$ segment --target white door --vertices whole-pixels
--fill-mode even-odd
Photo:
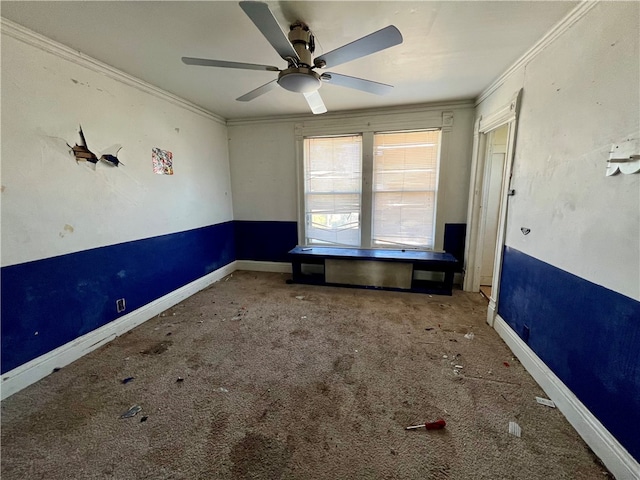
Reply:
[[[508,135],[508,125],[504,125],[492,131],[488,134],[487,151],[484,176],[485,191],[483,196],[484,200],[482,207],[485,211],[484,235],[481,240],[482,247],[481,254],[480,286],[491,286],[494,271],[495,255],[499,220],[500,200],[503,179],[504,165],[506,156]]]

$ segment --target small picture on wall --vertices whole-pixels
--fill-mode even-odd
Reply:
[[[172,152],[163,150],[159,148],[152,148],[152,156],[153,170],[155,174],[166,175],[173,175],[172,158]]]

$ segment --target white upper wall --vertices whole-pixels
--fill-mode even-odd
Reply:
[[[486,116],[508,102],[515,91],[523,89],[512,182],[517,194],[509,199],[506,244],[538,259],[634,299],[640,299],[640,174],[605,177],[608,154],[612,145],[628,138],[640,138],[640,35],[640,2],[603,2],[590,9],[583,17],[510,76],[501,87],[479,104],[477,114]],[[521,227],[531,228],[527,237],[520,232]]]
[[[36,46],[17,40],[25,33],[3,28],[2,43],[2,262],[3,266],[225,222],[232,219],[232,203],[226,126],[219,121],[181,105],[169,96],[147,93],[95,70],[93,61],[68,54],[69,49],[35,36],[26,35]],[[83,127],[88,146],[96,154],[114,144],[123,146],[118,156],[124,165],[116,168],[99,163],[94,172],[85,162],[77,163],[65,143],[79,143],[78,124]],[[152,171],[151,151],[156,147],[173,152],[174,176],[156,175]],[[49,53],[38,46],[58,52]]]
[[[440,168],[436,226],[436,249],[441,249],[445,223],[466,223],[466,216],[474,111],[471,105],[462,103],[447,106],[415,107],[390,111],[345,113],[334,116],[325,115],[300,119],[289,119],[241,120],[230,122],[228,128],[232,187],[234,198],[234,220],[272,221],[298,221],[298,195],[296,153],[296,124],[313,129],[316,124],[328,133],[334,124],[338,133],[348,125],[352,126],[351,133],[359,133],[358,126],[389,122],[412,126],[407,128],[429,128],[434,126],[431,122],[442,122],[443,112],[453,112],[453,125],[448,135],[447,156],[442,158]]]
[[[294,129],[295,121],[275,121],[252,123],[242,123],[228,127],[231,171],[231,181],[234,200],[233,206],[234,220],[297,221],[296,163]]]

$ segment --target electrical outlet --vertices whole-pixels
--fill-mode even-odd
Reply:
[[[119,313],[123,312],[126,308],[125,299],[123,298],[116,300],[116,303],[117,313]]]

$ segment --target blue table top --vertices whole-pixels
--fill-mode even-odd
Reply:
[[[457,263],[456,259],[451,253],[413,250],[387,249],[364,249],[352,247],[309,247],[297,246],[289,252],[290,254],[316,256],[334,258],[370,259],[387,260],[401,260],[405,259],[409,261],[437,261]]]

